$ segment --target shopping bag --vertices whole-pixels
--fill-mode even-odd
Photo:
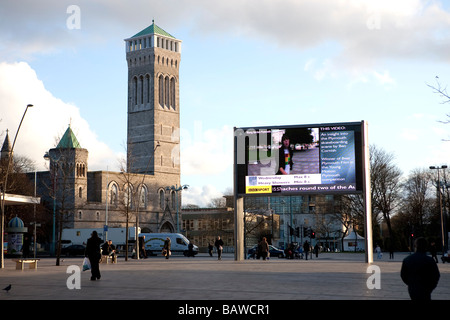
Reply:
[[[91,266],[90,261],[88,257],[85,257],[83,263],[83,271],[90,270],[91,268]]]

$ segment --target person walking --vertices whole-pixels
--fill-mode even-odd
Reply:
[[[208,252],[211,258],[213,255],[213,246],[211,242],[209,242],[208,247]]]
[[[224,243],[222,239],[218,236],[215,242],[215,244],[214,244],[217,250],[218,256],[218,260],[221,260],[222,256],[223,247]]]
[[[190,257],[195,257],[195,255],[193,249],[193,244],[190,240],[190,243],[188,245],[188,252],[187,256]]]
[[[315,247],[314,245],[314,250],[316,258],[318,258],[319,250],[320,249],[318,243],[316,243]]]
[[[269,245],[267,241],[266,237],[263,237],[262,242],[261,240],[260,247],[261,253],[260,253],[264,261],[268,257],[269,251]]]
[[[303,249],[305,254],[305,259],[308,260],[308,256],[310,248],[310,246],[308,242],[309,241],[305,241],[303,245]]]
[[[99,264],[101,257],[100,246],[102,242],[102,241],[98,236],[97,232],[93,231],[90,238],[87,241],[87,243],[85,251],[85,256],[89,258],[91,266],[91,278],[90,280],[94,281],[101,278],[100,270],[99,268]]]
[[[437,250],[435,242],[432,242],[430,248],[430,252],[432,257],[436,263],[438,263],[437,252]]]
[[[418,237],[415,242],[415,253],[405,258],[402,263],[400,276],[404,283],[408,286],[408,290],[411,300],[431,300],[431,293],[437,286],[440,276],[439,270],[434,259],[426,255],[427,245],[427,241],[422,237]]]
[[[145,248],[145,236],[141,236],[140,238],[139,236],[139,257],[142,258],[146,259],[147,257],[146,251]]]
[[[171,249],[171,241],[169,237],[168,236],[164,242],[163,250],[165,253],[166,260],[167,258],[168,260],[171,253],[170,251]]]
[[[377,245],[375,251],[377,254],[377,259],[381,259],[382,257],[382,253],[381,249],[379,245]]]
[[[394,245],[392,244],[390,244],[389,249],[389,259],[394,259]]]

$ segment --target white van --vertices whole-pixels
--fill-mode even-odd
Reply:
[[[170,237],[171,243],[171,254],[182,254],[188,257],[189,253],[189,245],[190,241],[183,235],[178,233],[140,233],[138,237],[144,237],[145,249],[148,255],[160,255],[163,249],[165,240]],[[193,245],[192,249],[192,253],[195,257],[199,250],[197,245]]]

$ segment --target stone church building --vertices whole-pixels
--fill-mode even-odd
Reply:
[[[69,126],[56,147],[48,151],[45,158],[49,160],[49,170],[37,173],[37,190],[47,207],[63,218],[63,228],[101,228],[106,224],[110,227],[125,227],[126,217],[129,221],[129,228],[136,225],[136,219],[143,232],[177,232],[181,227],[181,197],[179,151],[180,135],[179,71],[181,52],[181,40],[177,39],[153,23],[149,27],[125,40],[126,58],[128,70],[127,143],[127,162],[124,169],[119,172],[105,171],[89,171],[89,151],[83,148]],[[29,178],[34,181],[34,172]]]

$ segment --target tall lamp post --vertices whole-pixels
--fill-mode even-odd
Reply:
[[[57,179],[59,164],[61,158],[56,159],[51,157],[49,152],[44,153],[44,159],[50,163],[50,173],[53,180],[53,214],[52,235],[52,240],[50,250],[51,256],[55,256],[56,254],[56,199],[57,183]],[[51,167],[51,163],[54,162],[55,164],[52,169]]]
[[[0,207],[1,207],[1,220],[0,231],[1,243],[0,264],[0,268],[4,268],[4,240],[5,206],[5,197],[7,189],[7,185],[8,177],[9,172],[12,161],[12,157],[17,137],[28,108],[33,107],[33,104],[28,104],[25,110],[20,122],[14,138],[9,157],[3,183]]]
[[[438,183],[437,187],[439,194],[439,203],[441,222],[441,227],[442,247],[442,255],[444,255],[445,251],[445,245],[444,226],[444,221],[442,203],[442,197],[440,185],[441,184],[440,179],[440,170],[443,170],[447,168],[447,165],[446,165],[439,166],[430,166],[429,168],[432,170],[437,170],[438,176]]]
[[[187,185],[179,186],[177,185],[169,187],[168,186],[165,188],[167,191],[171,190],[176,192],[176,211],[177,209],[176,217],[177,229],[177,233],[181,232],[180,231],[179,220],[179,204],[178,206],[179,200],[178,191],[185,190],[189,188],[189,186]]]

